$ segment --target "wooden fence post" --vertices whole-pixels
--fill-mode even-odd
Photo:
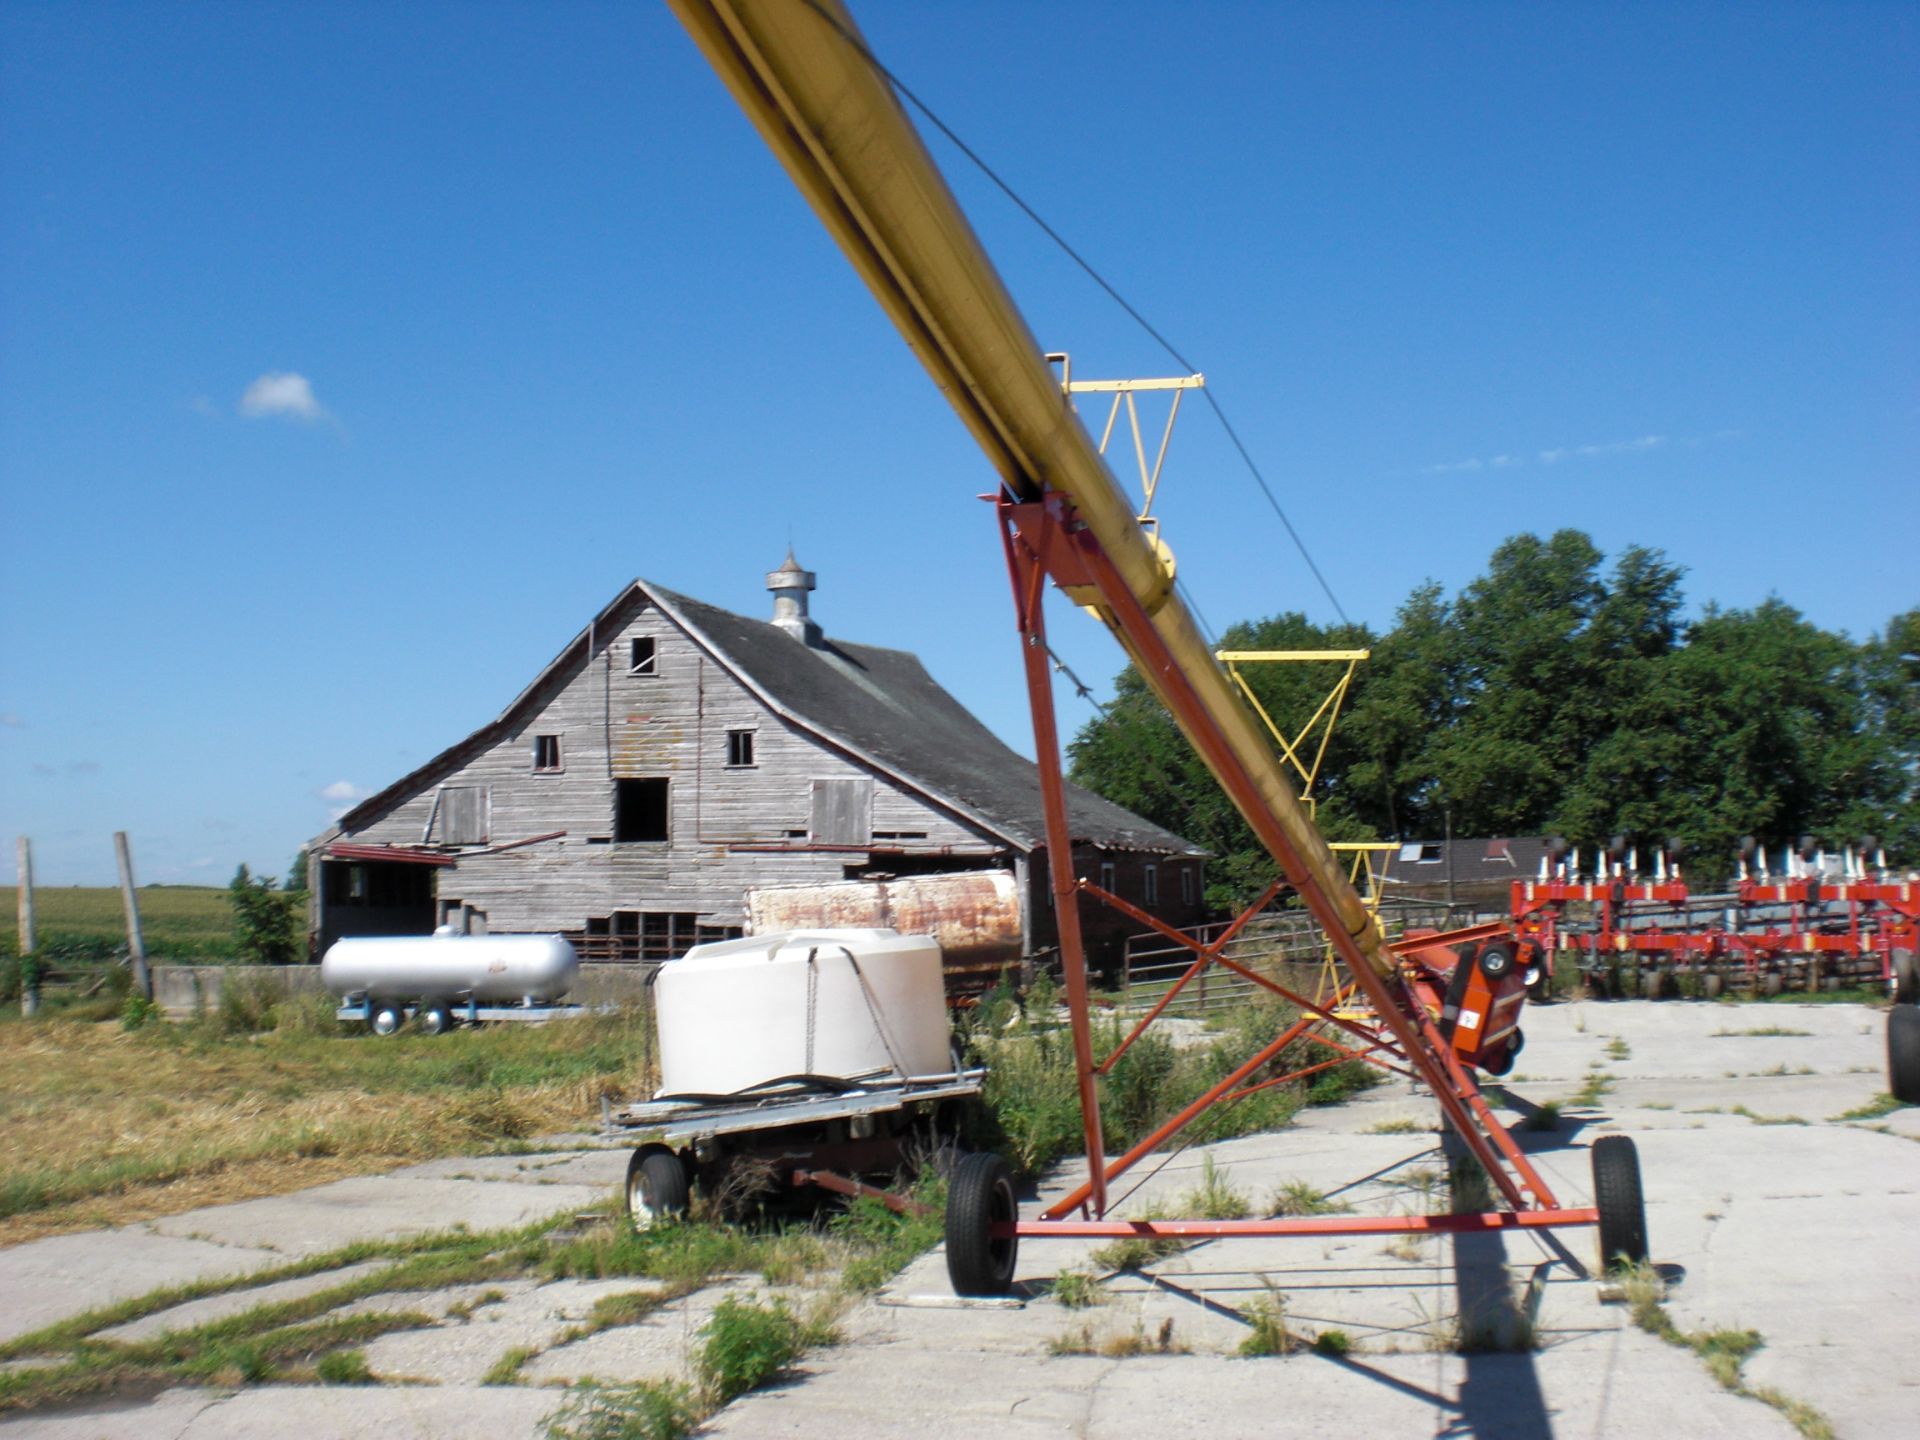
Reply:
[[[23,1017],[30,1018],[37,1014],[39,1003],[39,990],[32,957],[37,947],[31,844],[29,838],[20,835],[16,842],[18,874],[17,901],[18,931],[22,981],[20,1002]]]
[[[134,991],[150,1001],[153,996],[152,981],[143,939],[129,847],[126,832],[115,832],[114,838],[127,931]]]

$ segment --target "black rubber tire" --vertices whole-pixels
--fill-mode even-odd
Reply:
[[[1920,964],[1912,950],[1894,949],[1891,955],[1891,965],[1893,977],[1893,999],[1902,1004],[1911,1004],[1920,999]]]
[[[390,1036],[396,1033],[404,1022],[404,1012],[396,1005],[381,1005],[374,1008],[370,1018],[370,1026],[374,1034],[380,1036]]]
[[[1641,985],[1643,996],[1649,1000],[1660,1000],[1668,991],[1666,972],[1659,969],[1649,969],[1642,972]]]
[[[1762,994],[1769,997],[1776,996],[1783,992],[1784,980],[1780,972],[1776,968],[1768,971],[1761,977],[1760,988]]]
[[[1896,1099],[1908,1104],[1920,1104],[1920,1009],[1910,1005],[1894,1007],[1889,1016],[1887,1034],[1889,1079],[1890,1091]]]
[[[450,1011],[445,1005],[430,1004],[421,1007],[416,1014],[416,1023],[424,1034],[437,1035],[445,1033],[453,1028],[454,1021]]]
[[[1643,1195],[1636,1147],[1630,1137],[1614,1135],[1600,1138],[1592,1147],[1591,1159],[1596,1205],[1599,1212],[1599,1239],[1603,1271],[1609,1271],[1644,1262],[1649,1255]]]
[[[636,1151],[630,1159],[625,1192],[629,1219],[636,1230],[644,1230],[662,1222],[678,1219],[686,1214],[690,1199],[690,1181],[686,1165],[675,1152],[662,1148],[649,1148]]]
[[[1713,969],[1706,972],[1702,979],[1702,993],[1705,998],[1716,999],[1721,996],[1725,988],[1725,979],[1719,970]]]
[[[1525,1042],[1524,1034],[1516,1029],[1502,1053],[1496,1060],[1481,1067],[1486,1073],[1495,1077],[1503,1077],[1510,1073],[1516,1060],[1524,1048]]]
[[[1488,981],[1498,981],[1510,973],[1514,965],[1514,956],[1511,947],[1495,944],[1486,947],[1479,956],[1478,964],[1482,974]]]
[[[972,1153],[959,1158],[949,1182],[945,1232],[947,1268],[955,1293],[961,1296],[1003,1296],[1011,1286],[1017,1257],[1018,1237],[996,1237],[991,1234],[993,1224],[1017,1220],[1018,1212],[1010,1168],[1001,1156],[991,1153]]]

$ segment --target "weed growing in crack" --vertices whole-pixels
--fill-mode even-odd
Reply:
[[[572,1388],[565,1404],[542,1424],[542,1433],[549,1440],[678,1440],[690,1434],[702,1417],[702,1410],[692,1389],[678,1382],[650,1381],[628,1386],[605,1386],[589,1380]]]
[[[317,1378],[323,1383],[331,1385],[362,1385],[376,1383],[376,1378],[369,1366],[364,1352],[358,1349],[347,1349],[330,1352],[320,1357],[315,1366]]]
[[[1082,1309],[1104,1304],[1108,1298],[1097,1277],[1090,1272],[1069,1268],[1057,1274],[1050,1288],[1051,1297],[1068,1309]]]
[[[1243,1357],[1286,1356],[1298,1349],[1298,1342],[1286,1328],[1283,1297],[1275,1287],[1263,1278],[1267,1293],[1249,1302],[1242,1313],[1249,1326],[1249,1331],[1237,1348],[1237,1353]]]
[[[1642,1262],[1625,1273],[1622,1287],[1634,1325],[1672,1345],[1691,1350],[1720,1384],[1733,1393],[1760,1400],[1781,1412],[1807,1440],[1833,1440],[1832,1424],[1817,1410],[1770,1387],[1749,1387],[1743,1379],[1744,1363],[1765,1344],[1758,1331],[1726,1328],[1708,1331],[1682,1331],[1665,1308],[1666,1286],[1655,1267]]]
[[[1270,1202],[1270,1213],[1283,1217],[1305,1216],[1346,1213],[1349,1207],[1343,1203],[1331,1200],[1319,1189],[1302,1180],[1293,1180],[1285,1183],[1275,1191]]]
[[[516,1346],[504,1352],[487,1371],[480,1382],[484,1386],[512,1386],[518,1384],[522,1368],[540,1353],[538,1347]]]

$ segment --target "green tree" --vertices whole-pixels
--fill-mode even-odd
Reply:
[[[308,888],[308,853],[305,847],[300,847],[283,883],[283,890],[290,894],[305,894]]]
[[[233,909],[236,946],[241,958],[260,964],[289,964],[300,958],[302,925],[299,917],[304,897],[281,892],[272,878],[255,878],[242,862],[229,885],[229,900]]]
[[[1495,549],[1486,571],[1450,600],[1435,581],[1416,586],[1382,638],[1285,614],[1230,627],[1222,643],[1229,649],[1369,648],[1317,787],[1320,823],[1330,837],[1476,835],[1558,832],[1587,847],[1623,831],[1646,848],[1674,836],[1688,849],[1696,878],[1715,881],[1730,871],[1742,836],[1753,833],[1777,845],[1812,833],[1830,848],[1875,834],[1896,864],[1920,862],[1920,609],[1904,611],[1863,644],[1814,625],[1778,597],[1747,611],[1708,609],[1694,624],[1683,624],[1682,570],[1658,551],[1631,545],[1606,562],[1588,535],[1565,529],[1547,539],[1519,534]],[[1272,863],[1146,687],[1130,669],[1119,677],[1109,713],[1083,728],[1070,747],[1074,779],[1209,848],[1208,902],[1221,907],[1253,897],[1272,877]],[[1291,735],[1319,704],[1327,679],[1318,666],[1242,666],[1261,704]]]

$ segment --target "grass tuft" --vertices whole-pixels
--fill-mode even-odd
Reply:
[[[320,1357],[315,1367],[318,1379],[323,1383],[333,1385],[364,1385],[376,1383],[376,1378],[369,1366],[364,1352],[358,1349],[347,1349],[328,1353]]]
[[[1298,1342],[1286,1327],[1283,1298],[1278,1290],[1263,1279],[1267,1293],[1250,1301],[1242,1313],[1249,1326],[1248,1334],[1241,1340],[1236,1353],[1243,1357],[1287,1356],[1298,1348]]]

